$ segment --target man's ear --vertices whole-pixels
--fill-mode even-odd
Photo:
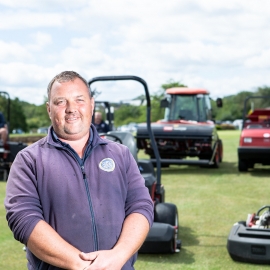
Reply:
[[[92,109],[91,115],[93,116],[95,105],[95,101],[93,97],[91,99],[91,111]]]
[[[51,119],[51,113],[50,109],[49,102],[46,102],[47,111],[50,119]]]

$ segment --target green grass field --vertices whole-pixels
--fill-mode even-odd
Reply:
[[[166,190],[166,201],[176,204],[178,208],[180,228],[179,235],[182,242],[182,248],[180,253],[164,255],[139,254],[138,260],[135,266],[136,270],[150,270],[162,269],[166,270],[185,269],[260,269],[270,268],[267,266],[233,262],[226,249],[227,238],[232,225],[237,221],[246,219],[248,213],[256,212],[262,206],[270,203],[268,191],[270,167],[255,166],[255,170],[245,173],[239,173],[237,167],[237,149],[240,131],[219,131],[224,147],[224,157],[219,169],[211,169],[188,166],[172,166],[162,170],[162,181]],[[25,254],[22,250],[22,245],[14,240],[6,224],[3,204],[0,209],[0,269],[26,269]],[[0,182],[0,199],[4,201],[5,191],[5,182]]]

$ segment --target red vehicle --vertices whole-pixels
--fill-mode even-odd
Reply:
[[[222,142],[219,137],[213,120],[210,100],[208,91],[204,89],[199,89],[176,87],[167,89],[165,98],[161,101],[161,107],[166,107],[164,119],[151,124],[155,139],[161,159],[162,166],[168,166],[169,164],[192,165],[198,165],[218,168],[223,156],[223,149]],[[156,163],[153,150],[145,124],[139,124],[137,131],[137,145],[138,149],[144,149],[146,154],[150,156],[152,163]],[[218,107],[222,107],[222,101],[219,97],[216,102]]]
[[[248,103],[250,100],[259,99],[265,100],[270,99],[270,96],[251,96],[246,98],[244,105],[243,124],[238,151],[238,168],[240,172],[246,171],[250,168],[254,168],[254,164],[258,163],[264,165],[270,165],[270,108],[264,108],[254,109],[249,113],[247,113],[248,109]],[[253,105],[255,101],[251,101]]]

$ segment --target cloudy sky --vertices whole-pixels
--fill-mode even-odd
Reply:
[[[261,86],[270,86],[270,0],[245,1],[241,0],[171,0],[167,1],[147,0],[115,0],[111,1],[99,0],[48,0],[44,1],[28,0],[0,0],[0,90],[8,92],[12,98],[17,97],[22,100],[39,105],[43,103],[48,83],[55,75],[64,70],[75,70],[88,80],[95,76],[114,75],[134,75],[142,77],[147,83],[151,94],[158,91],[161,85],[171,79],[193,87],[207,88],[213,98],[234,94],[244,90],[252,91]],[[107,90],[98,84],[94,87],[101,92],[99,99],[115,101],[130,99],[141,93],[139,87],[132,84],[128,90],[128,85],[106,84]]]

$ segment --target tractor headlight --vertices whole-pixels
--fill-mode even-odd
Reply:
[[[244,138],[244,143],[252,143],[252,138],[246,138],[248,137]]]

